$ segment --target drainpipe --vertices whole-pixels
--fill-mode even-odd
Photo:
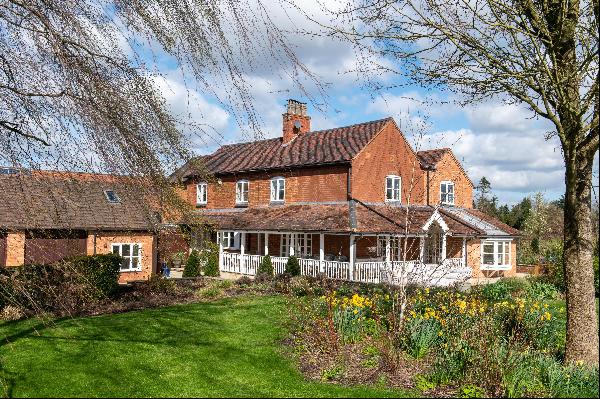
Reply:
[[[428,169],[427,168],[426,175],[426,203],[428,207],[430,204],[430,178],[429,174],[430,170]]]

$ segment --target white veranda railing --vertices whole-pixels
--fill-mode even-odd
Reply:
[[[350,262],[329,261],[323,260],[298,258],[302,275],[315,276],[319,274],[325,274],[328,278],[369,283],[378,283],[401,284],[406,283],[428,285],[450,285],[457,282],[463,281],[471,276],[471,269],[466,266],[462,258],[445,259],[441,264],[425,264],[418,260],[384,262],[380,261],[355,262],[351,271]],[[256,274],[264,256],[223,252],[222,257],[221,271],[252,276]],[[285,273],[288,257],[271,257],[275,275]]]

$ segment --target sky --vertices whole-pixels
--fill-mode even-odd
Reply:
[[[259,130],[250,130],[219,94],[231,91],[226,82],[220,81],[211,95],[201,88],[190,85],[184,73],[169,58],[153,57],[160,75],[154,78],[171,111],[179,117],[188,121],[210,126],[202,133],[188,132],[189,147],[197,154],[207,154],[217,149],[219,145],[281,136],[282,118],[287,98],[307,102],[312,131],[359,123],[391,116],[416,150],[450,147],[475,184],[484,176],[491,182],[493,192],[501,203],[514,204],[526,196],[541,192],[550,200],[557,199],[564,191],[564,165],[557,137],[545,139],[546,134],[552,130],[552,125],[545,120],[536,118],[534,114],[524,107],[503,102],[501,98],[465,107],[455,104],[451,94],[417,86],[406,86],[398,75],[392,74],[374,76],[364,69],[367,63],[358,61],[357,55],[350,45],[327,36],[305,35],[300,31],[318,31],[318,27],[293,8],[281,8],[281,4],[267,10],[279,28],[285,31],[286,39],[299,61],[308,67],[325,89],[322,93],[310,78],[299,77],[304,89],[312,98],[307,97],[283,65],[245,69],[244,77],[259,123]],[[316,20],[327,20],[317,2],[302,1],[302,10]],[[368,86],[366,77],[393,88],[375,93]],[[596,154],[594,185],[598,185],[598,158]]]

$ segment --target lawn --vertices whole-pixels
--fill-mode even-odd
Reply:
[[[285,334],[282,324],[286,311],[283,297],[247,297],[94,317],[60,320],[49,326],[34,320],[0,323],[0,384],[0,395],[24,397],[42,396],[165,397],[208,396],[217,397],[238,396],[331,397],[397,397],[409,393],[368,387],[345,387],[305,380],[288,357],[283,354],[281,341]]]

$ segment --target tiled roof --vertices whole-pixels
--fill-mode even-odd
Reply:
[[[78,173],[45,172],[39,171],[14,175],[0,175],[0,229],[49,229],[122,230],[150,230],[153,226],[152,213],[144,200],[146,192],[131,177]],[[117,203],[109,203],[104,193],[105,189],[114,191],[121,201]]]
[[[356,222],[353,229],[350,216],[350,206],[346,203],[338,204],[317,204],[291,205],[251,208],[240,210],[202,210],[197,213],[201,221],[208,223],[219,229],[236,230],[327,232],[349,233],[378,234],[390,233],[395,234],[423,234],[422,228],[436,210],[432,207],[424,206],[399,207],[380,204],[375,205],[356,203],[355,208],[355,214]],[[464,220],[453,214],[448,214],[441,210],[440,214],[452,234],[457,235],[480,236],[493,235],[472,223],[474,219]],[[506,230],[500,230],[494,235],[515,235],[519,232],[505,225]],[[475,214],[467,213],[475,218]]]
[[[444,155],[446,152],[451,151],[450,148],[440,148],[442,149],[437,149],[422,151],[417,151],[417,156],[420,162],[421,166],[425,169],[430,168],[434,168]]]
[[[213,154],[196,158],[206,167],[207,171],[213,174],[221,174],[317,165],[342,163],[349,162],[389,122],[393,122],[392,117],[384,119],[343,127],[305,133],[299,135],[291,142],[284,144],[282,138],[277,138],[222,146]],[[170,179],[184,179],[197,173],[194,162],[188,162],[172,175]]]
[[[521,235],[520,231],[506,224],[495,218],[475,209],[457,208],[445,208],[445,212],[451,212],[456,215],[462,220],[475,226],[484,231],[486,235],[494,236],[503,235],[517,236]]]

